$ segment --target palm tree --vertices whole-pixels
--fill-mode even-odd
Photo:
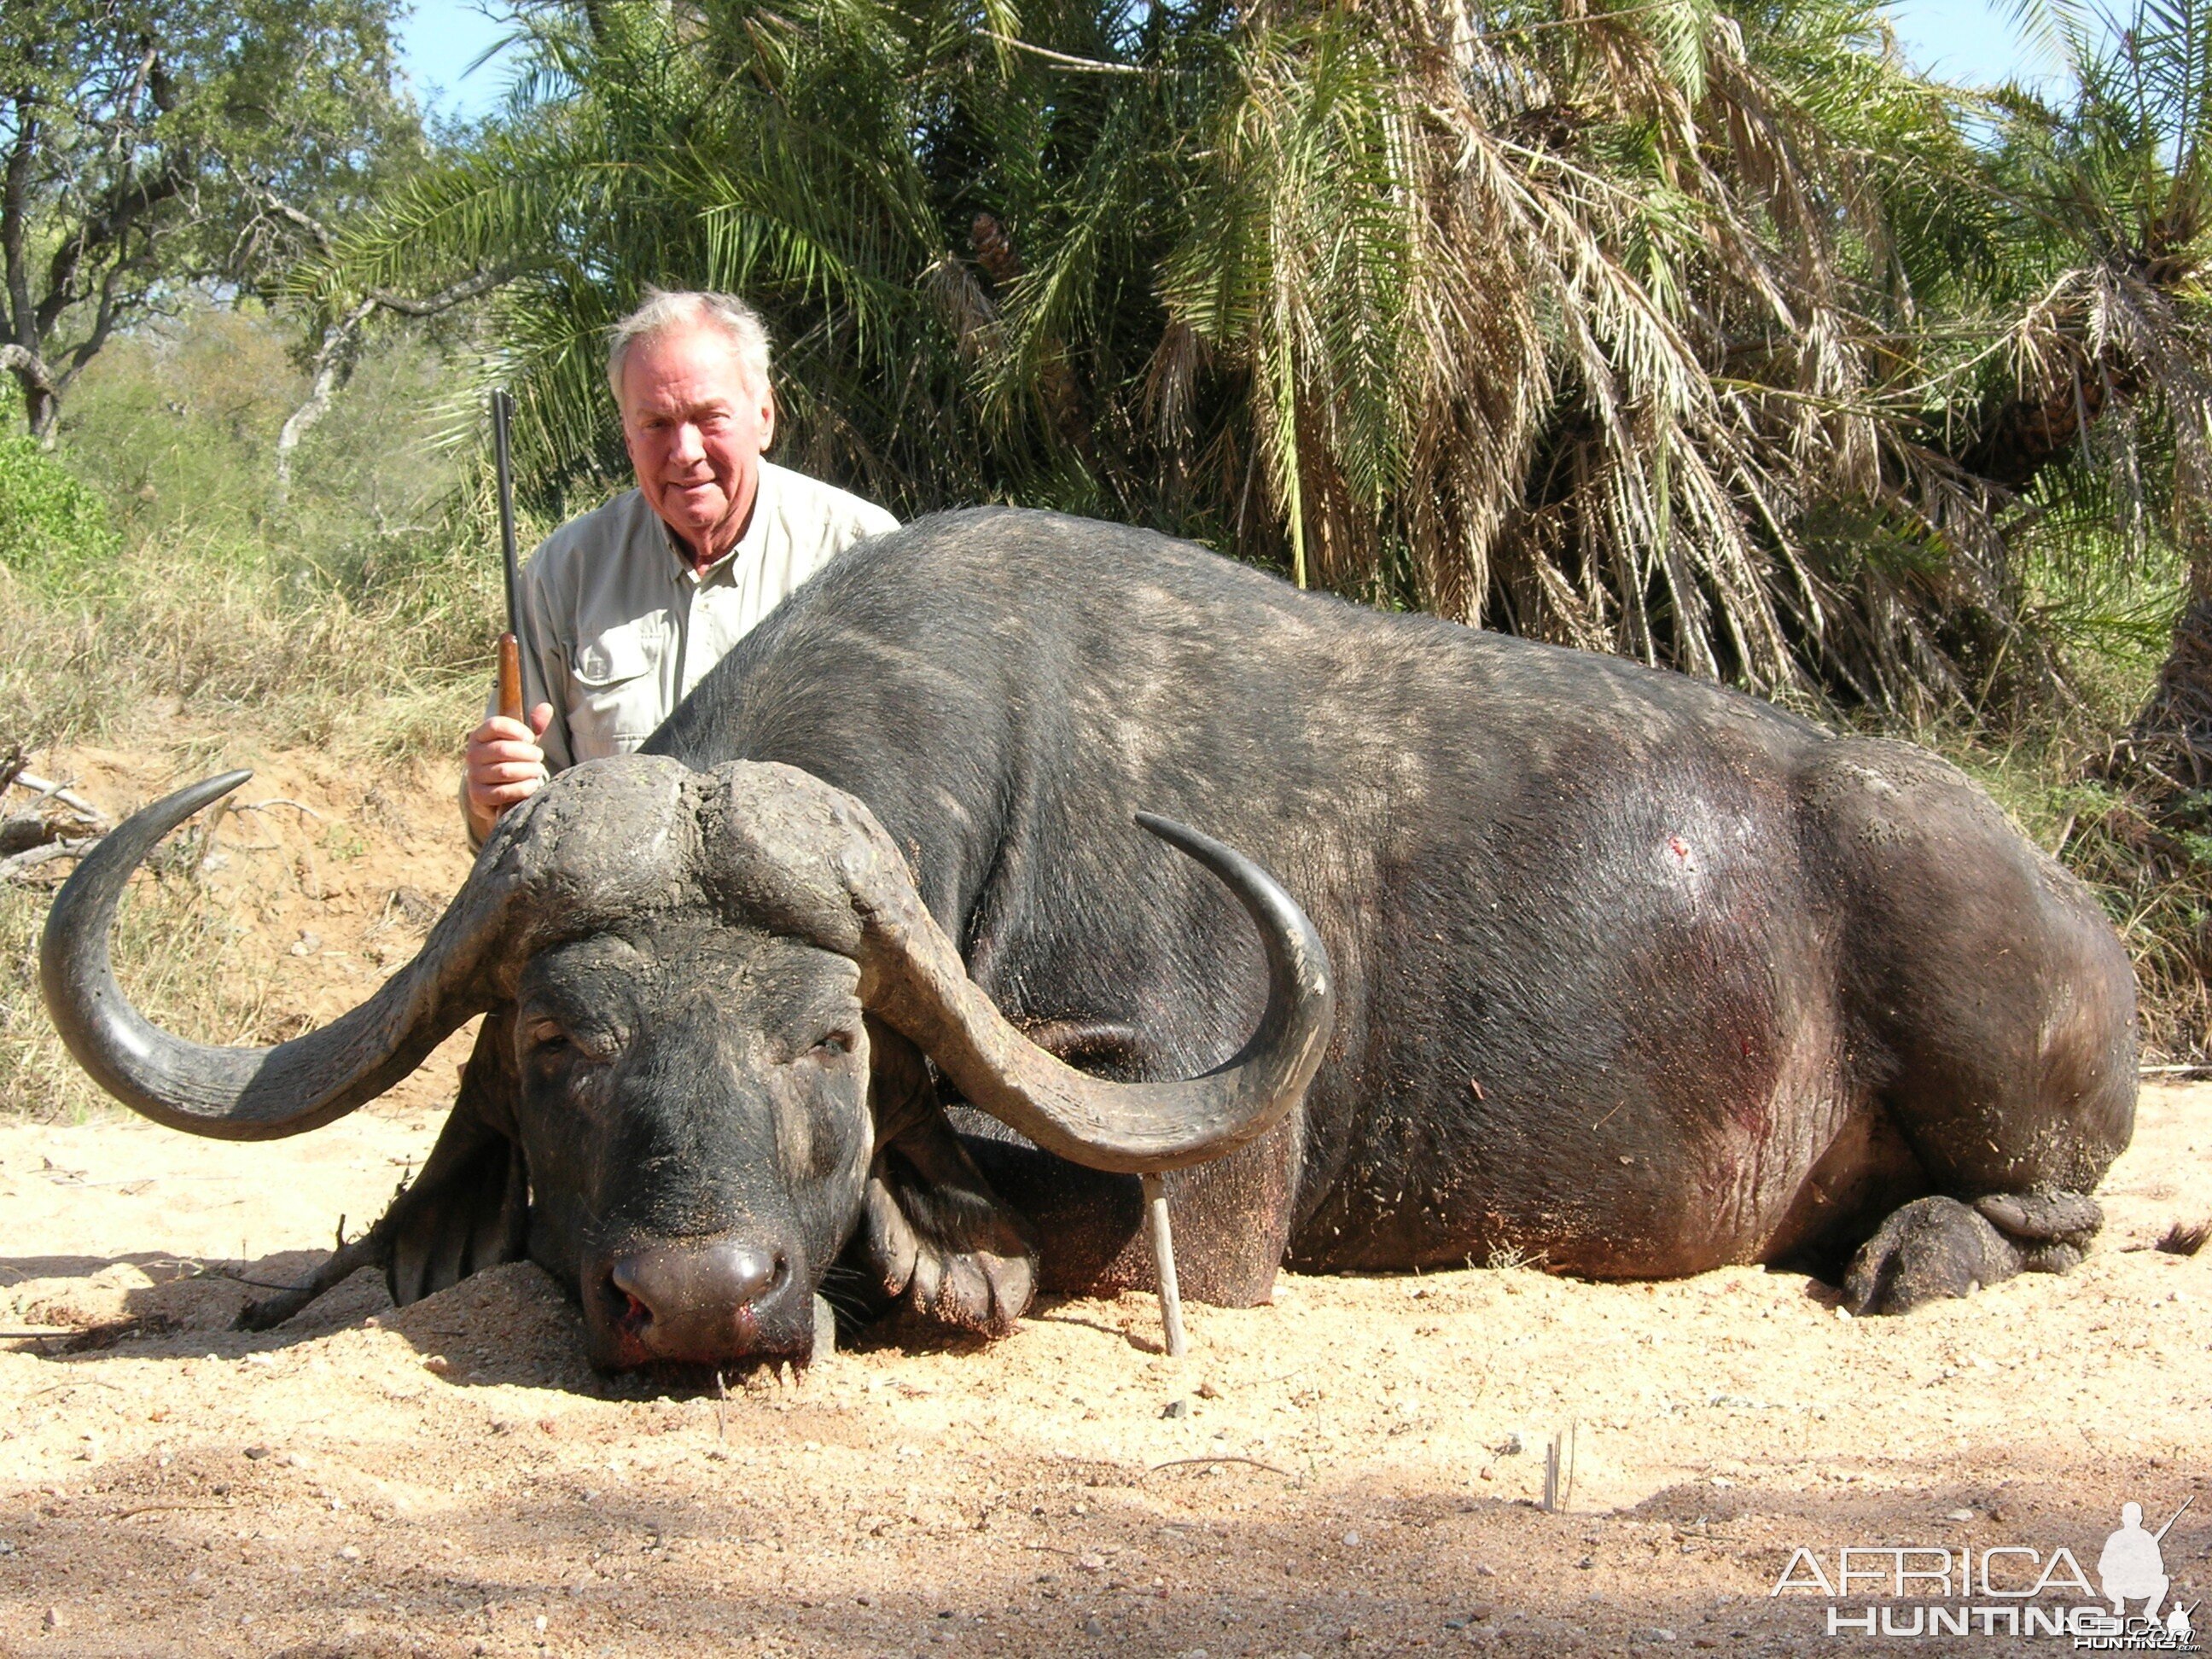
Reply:
[[[2021,388],[1989,424],[1984,443],[2023,473],[2062,462],[2054,495],[2069,505],[2103,510],[2119,535],[2135,543],[2163,542],[2186,562],[2186,598],[2159,682],[2112,769],[2147,792],[2172,827],[2212,829],[2212,307],[2203,287],[2212,251],[2212,6],[2197,0],[2141,0],[2124,16],[2106,18],[2103,41],[2074,21],[2061,30],[2078,82],[2073,107],[2057,114],[2024,109],[2015,196],[2033,207],[2060,265],[2020,331]]]
[[[2070,96],[2055,108],[2016,94],[2008,98],[1992,168],[2015,218],[2015,280],[2034,286],[2020,308],[2001,380],[1987,389],[1968,462],[2025,494],[2041,520],[2033,532],[2137,562],[2162,557],[2181,567],[2182,604],[2158,682],[2129,730],[2092,772],[2118,793],[2073,860],[2123,896],[2145,990],[2147,1035],[2168,1051],[2202,1056],[2212,1049],[2212,312],[2203,285],[2212,250],[2212,164],[2205,143],[2212,106],[2212,8],[2197,0],[2140,0],[2125,13],[2063,14],[2048,20],[2074,70]]]
[[[1358,597],[1640,657],[1778,693],[1917,709],[1976,702],[2002,665],[2046,683],[2063,665],[2019,643],[2018,498],[2073,441],[2049,418],[2055,386],[2109,386],[2118,404],[2178,384],[2196,349],[2149,308],[2167,277],[2060,256],[2092,236],[2048,189],[2075,114],[1981,106],[1915,76],[1894,52],[1877,0],[1777,0],[1729,14],[1707,0],[1372,0],[1362,5],[1081,3],[975,10],[936,0],[543,1],[527,14],[532,68],[506,119],[475,150],[392,196],[300,281],[331,316],[375,289],[427,291],[496,270],[495,377],[522,397],[526,459],[549,508],[617,478],[621,453],[597,377],[600,331],[651,282],[741,288],[764,307],[783,344],[782,387],[796,459],[909,511],[986,498],[1058,506],[1158,525]],[[2166,353],[2137,384],[2100,331],[2126,302]],[[2147,428],[2118,421],[2114,453],[2139,453]]]

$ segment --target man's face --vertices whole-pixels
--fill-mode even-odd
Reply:
[[[747,525],[757,492],[759,457],[774,435],[774,405],[768,386],[752,383],[729,338],[712,326],[677,329],[634,343],[623,363],[620,398],[626,444],[640,488],[649,507],[706,562],[729,552]]]

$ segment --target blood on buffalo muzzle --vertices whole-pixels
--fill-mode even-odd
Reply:
[[[246,781],[239,771],[183,789],[131,817],[89,854],[56,898],[41,942],[40,981],[50,1014],[71,1053],[101,1086],[144,1116],[195,1134],[238,1140],[284,1137],[326,1124],[386,1091],[473,1014],[514,1008],[521,975],[536,955],[591,939],[710,918],[846,957],[856,965],[861,1006],[912,1044],[971,1103],[1047,1151],[1098,1170],[1144,1175],[1206,1162],[1266,1134],[1297,1105],[1320,1063],[1334,1023],[1334,981],[1318,932],[1294,901],[1258,864],[1206,836],[1146,814],[1139,822],[1220,878],[1256,925],[1267,968],[1267,1000],[1255,1030],[1234,1057],[1202,1076],[1179,1081],[1115,1083],[1075,1070],[1024,1035],[968,976],[957,949],[921,900],[902,854],[861,801],[793,767],[735,761],[702,773],[667,757],[632,756],[572,768],[502,819],[420,953],[361,1005],[326,1026],[268,1048],[203,1045],[161,1030],[131,1005],[114,979],[107,941],[130,877],[169,830]],[[772,1243],[709,1237],[641,1238],[545,1266],[574,1279],[597,1331],[614,1333],[611,1365],[805,1352],[814,1285]]]

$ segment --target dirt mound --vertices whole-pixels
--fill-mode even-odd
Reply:
[[[489,1270],[442,1292],[383,1316],[380,1324],[405,1339],[424,1355],[429,1370],[456,1384],[506,1382],[588,1389],[592,1378],[582,1358],[582,1326],[578,1310],[550,1278],[532,1263],[517,1263]]]
[[[252,778],[173,837],[134,886],[142,897],[158,884],[170,890],[170,920],[191,919],[190,955],[159,952],[133,976],[133,943],[126,925],[118,957],[126,990],[149,989],[184,1034],[213,1041],[273,1042],[330,1020],[365,998],[393,969],[410,958],[471,867],[449,776],[430,769],[419,775],[368,775],[313,750],[263,754],[181,729],[171,750],[79,748],[40,753],[33,768],[119,818],[179,787],[237,765],[251,769]],[[473,1024],[388,1097],[389,1105],[442,1108],[473,1032]],[[35,872],[44,884],[57,885],[70,866],[59,860]]]

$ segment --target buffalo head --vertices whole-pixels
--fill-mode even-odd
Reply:
[[[134,816],[90,854],[56,900],[43,940],[41,982],[56,1025],[81,1063],[108,1091],[148,1117],[193,1133],[240,1140],[282,1137],[324,1125],[388,1089],[472,1015],[489,1016],[453,1118],[383,1244],[396,1291],[431,1288],[523,1251],[575,1287],[600,1366],[801,1357],[811,1347],[815,1286],[863,1219],[899,1248],[875,1175],[885,1142],[910,1127],[933,1061],[969,1101],[1048,1151],[1105,1170],[1158,1171],[1213,1158],[1268,1130],[1296,1104],[1320,1062],[1334,998],[1320,939],[1296,904],[1258,866],[1205,836],[1156,817],[1139,821],[1219,876],[1261,928],[1271,977],[1265,1015],[1243,1051],[1218,1070],[1186,1083],[1112,1084],[1072,1069],[1018,1032],[970,980],[894,845],[862,803],[791,767],[736,762],[702,774],[667,758],[632,757],[574,768],[503,820],[419,955],[363,1004],[330,1025],[267,1049],[200,1046],[154,1027],[118,991],[106,947],[115,908],[132,872],[167,830],[245,781],[238,772],[181,791]]]

